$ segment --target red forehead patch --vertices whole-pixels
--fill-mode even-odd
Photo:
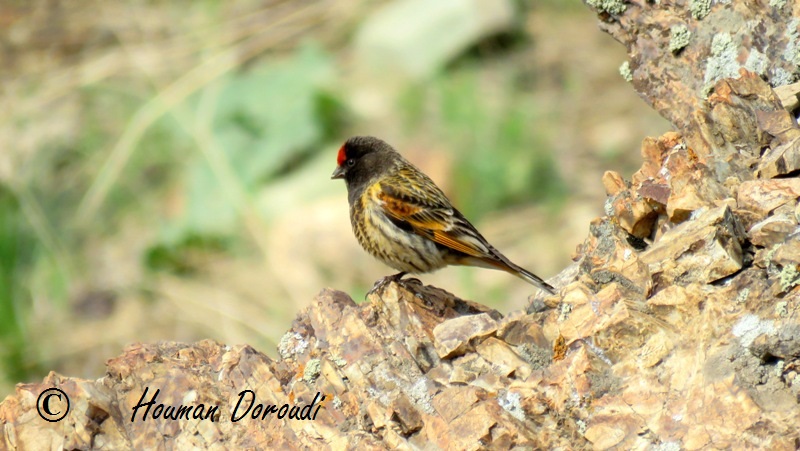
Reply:
[[[346,159],[345,148],[344,144],[339,150],[338,152],[337,159],[337,165],[341,166],[345,161]]]

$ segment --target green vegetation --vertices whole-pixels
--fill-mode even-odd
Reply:
[[[26,280],[35,256],[34,248],[35,238],[29,233],[30,228],[21,210],[20,203],[10,191],[0,185],[0,364],[5,370],[3,377],[9,380],[24,380],[41,370],[36,359],[36,350],[30,347],[31,336],[27,323],[28,313],[31,307],[31,295]]]
[[[544,124],[550,119],[544,117],[532,96],[524,94],[514,83],[516,73],[506,74],[506,79],[495,86],[497,93],[481,85],[481,69],[468,66],[443,74],[431,83],[415,86],[406,93],[403,103],[408,133],[422,129],[446,143],[454,154],[452,199],[468,217],[477,220],[488,212],[531,202],[549,202],[556,206],[564,199],[567,189],[547,148],[550,137]]]

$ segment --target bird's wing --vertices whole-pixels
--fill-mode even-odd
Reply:
[[[399,169],[398,174],[375,184],[373,192],[385,214],[399,227],[413,232],[446,247],[470,256],[485,258],[494,254],[486,241],[468,221],[454,208],[441,190],[426,176],[418,171],[405,167]]]
[[[446,248],[462,254],[455,259],[456,264],[464,264],[489,267],[506,271],[552,294],[556,290],[539,277],[515,264],[490,245],[477,230],[459,211],[454,208],[441,190],[425,175],[412,167],[400,166],[396,173],[368,187],[368,194],[389,220],[399,228],[429,239]]]

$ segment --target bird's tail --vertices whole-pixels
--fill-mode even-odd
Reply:
[[[495,250],[495,254],[499,254],[497,259],[493,258],[472,258],[467,262],[462,263],[470,264],[476,266],[482,266],[487,268],[498,269],[502,270],[516,276],[537,287],[551,294],[556,294],[556,289],[536,275],[525,269],[515,264]]]
[[[547,283],[542,279],[536,275],[528,271],[521,267],[514,265],[510,268],[514,271],[507,271],[539,288],[551,294],[555,294],[555,288]]]

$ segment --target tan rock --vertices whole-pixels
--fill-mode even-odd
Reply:
[[[648,305],[655,306],[673,306],[686,304],[688,295],[686,288],[676,285],[671,285],[660,291],[650,298],[647,302]]]
[[[485,340],[476,346],[476,352],[480,355],[487,361],[493,364],[498,374],[504,376],[508,376],[514,373],[514,378],[525,379],[530,375],[531,371],[530,365],[516,354],[509,345],[504,342],[493,337],[490,337]]]
[[[659,277],[668,285],[677,281],[684,283],[695,282],[711,282],[738,271],[742,265],[742,253],[741,244],[744,234],[728,206],[706,210],[694,220],[679,225],[663,235],[661,239],[640,255],[641,260],[647,264],[651,273],[660,273]]]
[[[374,426],[379,429],[385,428],[389,420],[388,413],[385,407],[379,404],[378,402],[372,401],[367,404],[366,411],[369,416]]]
[[[619,422],[609,422],[600,423],[594,424],[587,429],[584,435],[594,446],[597,450],[605,450],[613,447],[619,444],[625,439],[627,432],[623,424],[619,424]]]
[[[630,445],[624,447],[629,448],[638,433],[645,425],[643,418],[636,413],[627,402],[619,396],[606,396],[593,403],[593,412],[584,436],[594,445],[595,449],[607,449],[619,445]]]
[[[480,389],[470,386],[457,386],[446,389],[433,398],[433,404],[436,410],[443,419],[449,423],[467,411],[471,410],[472,406],[480,400],[478,393]]]
[[[781,103],[786,110],[793,111],[797,109],[800,105],[800,82],[796,82],[791,84],[775,87],[774,90],[780,99]]]
[[[590,226],[591,236],[577,249],[584,254],[581,268],[584,272],[588,272],[592,282],[587,281],[583,283],[602,285],[614,282],[622,284],[631,290],[643,292],[648,291],[651,280],[650,273],[646,264],[640,260],[638,251],[631,243],[631,236],[608,217],[595,219]]]
[[[636,185],[640,184],[646,180],[652,180],[660,184],[663,180],[662,169],[662,165],[667,155],[677,146],[682,143],[682,139],[679,133],[673,132],[668,132],[657,138],[647,137],[643,140],[641,148],[641,154],[643,159],[642,168],[632,176],[632,183]]]
[[[506,387],[507,387],[510,382],[509,378],[496,373],[494,368],[490,367],[488,371],[481,374],[471,382],[471,385],[483,389],[491,396],[495,396]]]
[[[753,226],[748,232],[748,236],[751,242],[757,246],[768,247],[778,244],[784,241],[786,237],[797,229],[798,225],[794,218],[786,215],[774,215],[767,218]]]
[[[740,184],[738,191],[737,202],[738,208],[753,211],[763,216],[767,214],[780,206],[790,202],[795,203],[800,196],[800,178],[788,178],[786,179],[760,180],[745,181]]]
[[[796,234],[787,239],[785,242],[777,246],[772,254],[771,263],[784,267],[800,264],[800,235]]]
[[[650,203],[641,197],[635,197],[627,190],[618,194],[612,201],[613,214],[617,219],[620,226],[630,234],[640,238],[645,238],[651,235],[653,225],[658,215],[656,211],[650,204]]]
[[[449,381],[452,384],[468,384],[472,382],[481,375],[489,371],[490,365],[481,357],[474,353],[470,353],[453,360],[453,366]]]
[[[477,315],[468,315],[455,318],[442,322],[433,329],[434,344],[438,353],[440,358],[448,358],[462,353],[472,348],[471,340],[488,336],[494,334],[497,329],[497,322],[486,313],[482,313]]]
[[[550,343],[545,336],[542,325],[531,315],[526,315],[518,319],[504,324],[498,329],[497,336],[510,345],[517,346],[525,344],[531,344],[543,348],[549,347]]]
[[[704,208],[713,208],[718,206],[720,201],[731,195],[719,182],[715,181],[707,168],[694,169],[689,167],[681,167],[672,169],[673,177],[669,180],[670,192],[666,207],[666,214],[674,223],[683,222],[691,213]]]
[[[614,196],[627,188],[627,185],[624,180],[622,176],[618,173],[614,171],[606,171],[603,175],[601,179],[607,195],[610,196]]]
[[[459,450],[476,450],[481,448],[481,442],[491,438],[490,430],[497,422],[496,416],[489,412],[488,404],[484,402],[479,404],[464,414],[455,419],[448,425],[454,440],[448,444],[448,449]]]
[[[580,345],[575,351],[567,354],[563,360],[554,361],[552,365],[545,370],[539,385],[548,402],[550,408],[563,413],[567,407],[575,399],[590,396],[591,392],[591,384],[587,372],[590,367],[589,355],[584,345]]]
[[[400,393],[391,403],[391,420],[399,424],[402,435],[407,436],[419,430],[423,427],[423,421],[420,413],[404,393]]]
[[[640,352],[640,364],[645,368],[649,368],[658,364],[671,352],[674,347],[673,342],[665,332],[660,331],[649,338],[641,349]]]
[[[788,174],[800,169],[800,136],[796,136],[793,140],[769,149],[764,154],[761,159],[756,172],[758,177],[766,179]]]
[[[640,196],[646,199],[654,201],[664,206],[667,205],[671,192],[669,185],[666,183],[657,183],[652,180],[644,180],[637,190]]]

